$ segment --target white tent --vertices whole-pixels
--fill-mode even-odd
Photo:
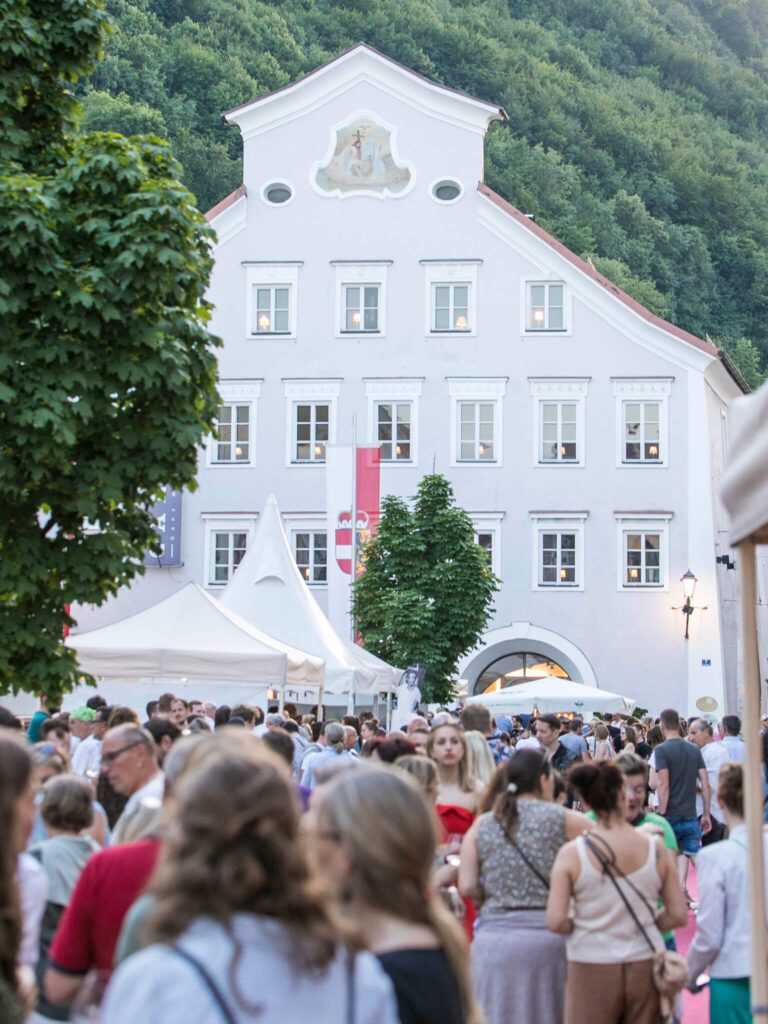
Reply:
[[[548,676],[534,681],[514,685],[466,699],[468,704],[480,704],[486,707],[493,713],[532,713],[535,709],[540,713],[578,712],[579,714],[599,712],[619,712],[630,713],[636,705],[636,701],[611,692],[554,676]]]
[[[98,677],[131,680],[152,677],[172,676],[247,684],[251,686],[321,685],[324,673],[323,658],[313,656],[272,638],[223,606],[195,583],[189,583],[169,597],[138,613],[98,629],[69,635],[64,643],[76,651],[78,663],[83,671]]]
[[[369,694],[395,691],[401,672],[355,645],[339,637],[311,594],[296,564],[283,528],[276,499],[271,495],[258,522],[255,534],[242,561],[221,597],[221,603],[247,620],[287,643],[298,645],[325,660],[325,689],[331,693]]]
[[[768,543],[768,385],[763,385],[755,394],[738,399],[730,406],[728,421],[728,454],[722,484],[722,497],[731,517],[731,544],[738,548],[739,597],[741,626],[741,666],[746,748],[745,777],[745,814],[748,831],[749,886],[751,908],[766,907],[766,885],[763,851],[763,780],[758,725],[760,713],[760,669],[758,648],[756,611],[757,599],[755,545]],[[765,1020],[765,1008],[768,1004],[768,979],[765,917],[758,909],[751,917],[751,973],[750,992],[753,1020]]]

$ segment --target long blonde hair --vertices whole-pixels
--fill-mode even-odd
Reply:
[[[480,731],[470,730],[465,732],[464,736],[467,753],[467,764],[468,774],[484,785],[488,784],[494,773],[496,766],[489,745],[484,735]]]
[[[336,835],[352,862],[347,880],[350,894],[361,904],[397,917],[404,921],[430,927],[446,955],[460,992],[466,1024],[481,1024],[483,1019],[474,1002],[468,972],[468,947],[462,929],[439,898],[432,891],[430,882],[436,849],[437,823],[434,813],[415,779],[395,766],[345,774],[330,786],[317,815],[322,828]]]
[[[476,788],[476,780],[470,771],[468,762],[466,734],[460,724],[454,720],[445,722],[431,729],[427,741],[427,755],[434,759],[435,736],[439,730],[449,728],[454,730],[460,738],[463,752],[458,764],[458,780],[460,789],[465,792],[474,792]]]

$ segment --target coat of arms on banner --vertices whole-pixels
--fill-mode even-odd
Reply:
[[[352,567],[352,515],[349,510],[338,514],[335,536],[336,560],[339,567],[344,574],[351,575]],[[371,535],[370,517],[367,512],[358,509],[357,516],[357,546],[358,560],[357,573],[361,571],[360,556],[360,551]]]

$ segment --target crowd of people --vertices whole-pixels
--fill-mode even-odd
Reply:
[[[321,1024],[644,1024],[680,1019],[682,987],[710,986],[710,1019],[718,1024],[750,1021],[747,859],[743,806],[744,747],[739,718],[682,720],[672,708],[642,720],[615,715],[584,722],[575,716],[492,717],[482,705],[413,716],[404,731],[388,732],[370,711],[333,720],[285,707],[222,706],[164,693],[142,714],[95,697],[68,713],[42,703],[27,727],[0,707],[0,1022],[101,1021],[111,1024],[232,1024],[311,1021]],[[675,932],[694,912],[696,932],[685,960],[675,951]],[[687,889],[690,864],[696,863],[697,899]],[[761,728],[768,753],[768,718]]]

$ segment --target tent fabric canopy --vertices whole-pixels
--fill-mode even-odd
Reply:
[[[81,634],[71,634],[64,643],[76,651],[81,670],[95,676],[125,679],[172,676],[266,685],[321,685],[324,677],[324,660],[272,638],[222,605],[195,583],[189,583],[170,596],[140,612],[107,626]]]
[[[338,635],[310,592],[297,566],[284,531],[276,498],[270,495],[244,558],[222,594],[221,603],[249,622],[257,624],[271,635],[310,651],[325,660],[325,691],[333,694],[348,693],[366,694],[395,691],[401,672]]]
[[[722,499],[730,515],[731,531],[731,544],[735,545],[750,537],[757,543],[768,543],[768,428],[768,388],[764,385],[755,394],[736,399],[729,408],[728,421],[728,459],[722,482]]]
[[[467,704],[481,704],[492,712],[507,713],[532,713],[536,708],[540,714],[574,711],[581,712],[617,712],[630,713],[636,705],[635,700],[605,690],[549,675],[540,679],[507,687],[500,690],[468,698]]]

